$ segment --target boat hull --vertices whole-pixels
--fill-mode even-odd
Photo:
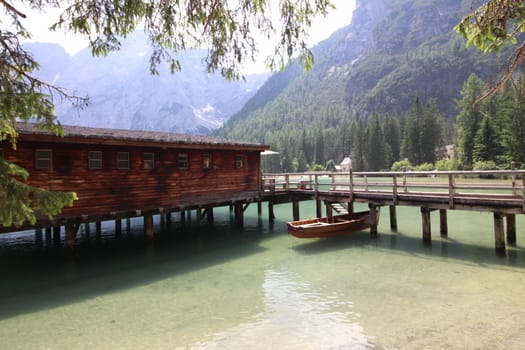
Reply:
[[[299,238],[318,238],[333,237],[350,234],[354,232],[364,230],[370,228],[371,224],[371,217],[369,211],[364,211],[362,212],[334,216],[330,217],[325,217],[308,219],[288,222],[288,233]]]

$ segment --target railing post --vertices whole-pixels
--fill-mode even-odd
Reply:
[[[315,179],[314,188],[316,197],[317,199],[318,191],[319,183],[318,179],[318,175],[316,173],[315,175]]]
[[[285,189],[289,189],[290,188],[289,181],[289,175],[288,172],[285,176],[285,185],[284,183]]]
[[[397,205],[398,201],[397,181],[397,177],[394,173],[393,178],[393,204],[396,205]]]
[[[405,170],[403,173],[403,186],[405,194],[407,191],[408,193],[407,182],[407,178]]]
[[[455,186],[455,181],[454,174],[450,173],[449,174],[449,207],[450,209],[454,209],[454,204]]]
[[[511,169],[513,172],[511,176],[512,188],[512,194],[515,195],[517,194],[516,187],[516,173],[514,172],[515,168],[515,161],[511,162]]]
[[[354,185],[353,182],[353,172],[351,168],[350,167],[349,174],[349,196],[350,202],[353,202],[354,199],[353,198]]]
[[[367,176],[366,173],[363,177],[364,179],[364,183],[365,191],[367,191],[367,193],[369,189],[368,187],[368,183]]]

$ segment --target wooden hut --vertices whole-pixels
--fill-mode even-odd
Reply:
[[[64,208],[61,214],[50,221],[44,218],[39,219],[37,226],[53,226],[68,222],[89,222],[198,208],[202,208],[251,202],[259,199],[261,186],[260,155],[268,146],[252,143],[230,141],[214,137],[180,134],[67,126],[63,126],[65,137],[59,137],[36,129],[33,124],[19,123],[15,126],[19,134],[16,152],[8,143],[0,143],[1,154],[5,159],[26,169],[30,175],[27,183],[54,191],[75,191],[78,197],[73,206]]]

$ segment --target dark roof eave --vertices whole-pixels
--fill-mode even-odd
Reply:
[[[204,148],[237,149],[261,151],[271,148],[267,145],[252,143],[226,140],[221,138],[197,135],[182,134],[159,132],[131,130],[109,129],[86,127],[62,125],[67,142],[83,143],[119,145],[130,145],[171,148],[172,147],[187,147],[198,146]],[[16,128],[20,140],[29,139],[34,139],[30,136],[36,136],[39,140],[43,136],[47,142],[64,142],[66,140],[42,130],[35,128],[35,124],[27,123],[17,123]]]

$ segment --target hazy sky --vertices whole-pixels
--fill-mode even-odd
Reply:
[[[67,35],[62,31],[54,32],[47,30],[58,18],[59,14],[59,10],[53,11],[46,10],[46,14],[29,14],[27,10],[28,16],[24,23],[27,29],[31,32],[33,36],[31,41],[42,42],[58,43],[70,54],[74,54],[87,46],[86,40],[79,36]],[[355,0],[332,0],[337,9],[331,11],[327,17],[320,17],[315,20],[310,31],[310,44],[312,46],[320,41],[325,39],[336,30],[346,25],[350,24],[352,13],[355,7]]]

